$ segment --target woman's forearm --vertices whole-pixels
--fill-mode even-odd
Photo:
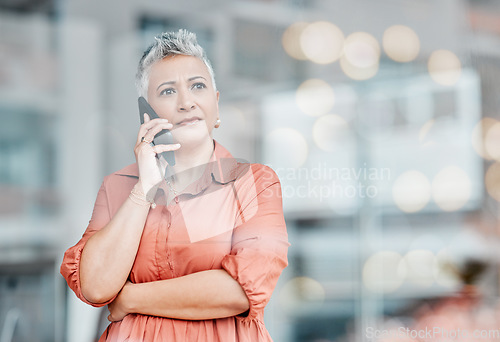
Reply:
[[[110,299],[117,294],[126,282],[134,262],[149,209],[149,206],[137,204],[128,197],[118,211],[107,225],[97,232],[87,241],[82,253],[80,264],[80,280],[82,293],[89,302],[102,303]]]
[[[146,283],[132,284],[127,290],[126,296],[122,299],[129,313],[134,313],[179,319],[194,320],[213,319],[238,315],[250,309],[248,299],[240,285],[224,270],[207,270],[177,278]]]

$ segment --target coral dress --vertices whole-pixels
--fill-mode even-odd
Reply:
[[[251,342],[272,340],[263,323],[263,314],[279,276],[287,264],[288,239],[282,210],[281,187],[277,176],[269,167],[259,164],[240,163],[221,145],[214,141],[214,152],[200,179],[189,186],[166,206],[164,194],[168,191],[167,185],[162,182],[155,198],[157,206],[149,211],[135,262],[129,277],[132,283],[141,283],[174,278],[210,269],[224,269],[240,284],[249,299],[250,308],[244,315],[210,320],[183,320],[129,313],[122,321],[111,323],[104,332],[99,341],[239,341]],[[93,234],[107,224],[123,203],[138,180],[138,164],[132,164],[105,177],[98,193],[91,219],[87,228],[80,241],[66,251],[60,271],[70,287],[81,300],[96,307],[109,304],[114,298],[105,303],[95,304],[86,300],[81,291],[79,274],[80,258],[86,242]]]

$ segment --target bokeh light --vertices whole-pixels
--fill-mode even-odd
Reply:
[[[449,86],[453,85],[457,83],[460,77],[462,68],[461,63],[459,59],[453,52],[446,50],[436,50],[430,55],[428,62],[428,70],[431,77],[435,82],[442,85]]]
[[[363,32],[356,32],[351,34],[346,38],[344,46],[344,56],[349,63],[355,67],[360,68],[368,68],[373,66],[379,62],[380,54],[380,48],[376,39],[370,34]]]
[[[288,55],[296,59],[301,60],[307,60],[307,56],[303,52],[300,42],[300,38],[303,31],[308,25],[306,22],[296,22],[288,27],[283,34],[282,39],[282,44],[285,51]]]
[[[269,157],[277,167],[299,167],[303,165],[307,158],[308,154],[308,145],[306,140],[300,132],[291,128],[279,128],[270,132],[266,138],[267,145],[271,154]]]
[[[398,208],[405,212],[411,213],[419,211],[427,205],[431,197],[431,186],[427,177],[421,172],[414,170],[410,170],[400,175],[393,184],[392,194],[393,192],[393,199]]]
[[[500,162],[496,162],[490,166],[487,171],[485,177],[485,184],[488,194],[494,199],[500,203]]]
[[[446,211],[453,211],[462,208],[470,198],[471,194],[472,186],[470,178],[466,172],[457,166],[450,166],[441,170],[434,178],[432,184],[432,196],[437,205],[442,209]]]
[[[431,251],[422,249],[409,251],[404,257],[401,262],[405,264],[406,272],[406,278],[407,280],[424,287],[427,287],[432,285],[438,272],[437,265],[437,260],[435,256]]]
[[[489,143],[489,147],[490,148],[486,149],[486,138],[488,135],[490,129],[495,126],[498,122],[495,118],[486,117],[482,118],[474,128],[472,132],[471,141],[474,149],[483,159],[490,160],[494,159],[492,155],[489,152],[490,149],[495,155],[494,149],[493,142],[493,136],[490,137]]]
[[[371,78],[377,74],[379,65],[377,64],[371,67],[367,68],[358,68],[350,64],[345,58],[341,58],[340,63],[341,68],[344,73],[350,78],[354,80],[360,80],[358,81],[365,80]]]
[[[344,46],[344,53],[341,58],[340,63],[341,68],[347,76],[355,80],[365,80],[375,76],[378,70],[380,57],[380,48],[376,39],[370,34],[363,32],[356,32],[351,34],[346,38]]]
[[[385,30],[383,37],[383,48],[388,57],[397,62],[408,62],[412,61],[417,57],[420,50],[420,41],[417,34],[409,27],[402,25],[394,25]]]
[[[346,121],[338,115],[328,114],[329,115],[324,115],[318,118],[315,122],[312,129],[313,139],[317,146],[324,151],[331,152],[341,147],[340,143],[346,139],[349,127]]]
[[[326,295],[324,287],[317,281],[309,277],[294,277],[284,285],[280,292],[280,303],[287,309],[296,309],[304,306],[304,302],[311,304],[321,304],[324,302]]]
[[[486,152],[491,158],[496,160],[500,160],[500,122],[495,122],[489,129],[486,133],[484,139],[484,148]]]
[[[344,42],[344,35],[340,29],[335,25],[329,22],[323,21],[318,21],[308,25],[303,30],[300,37],[300,44],[303,52],[307,58],[313,62],[320,64],[327,64],[335,62],[341,55]]]
[[[363,281],[366,288],[376,293],[388,293],[397,290],[403,282],[406,275],[405,269],[401,267],[401,262],[402,258],[400,254],[390,251],[382,251],[374,254],[367,259],[364,265],[362,273]]]
[[[302,83],[297,90],[296,95],[296,102],[299,108],[306,114],[312,116],[319,116],[328,113],[333,108],[335,101],[335,96],[333,88],[329,84],[322,80],[318,79],[311,79]]]

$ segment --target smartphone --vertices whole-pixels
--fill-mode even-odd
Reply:
[[[138,99],[139,112],[140,120],[141,124],[144,124],[144,113],[148,114],[151,120],[159,117],[144,97],[140,96]],[[153,142],[155,145],[164,144],[173,144],[174,142],[173,136],[169,130],[164,129],[155,135]],[[160,153],[165,159],[170,166],[175,166],[175,158],[174,151],[168,151]]]

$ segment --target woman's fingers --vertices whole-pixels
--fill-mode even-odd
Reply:
[[[145,191],[148,191],[163,178],[162,174],[158,165],[159,154],[168,151],[174,151],[180,148],[180,144],[161,144],[156,146],[150,143],[159,132],[172,129],[173,125],[165,119],[157,118],[151,120],[147,114],[144,114],[144,123],[140,126],[134,151],[139,170],[139,177]],[[114,315],[112,318],[116,320],[118,315]]]
[[[149,129],[144,126],[150,122],[150,120],[149,116],[147,113],[143,113],[144,123],[142,124],[141,125],[138,132],[137,140],[137,144],[141,142],[142,140],[142,139]]]
[[[167,122],[169,121],[167,119],[159,118],[154,119],[150,120],[147,114],[144,114],[145,121],[144,124],[141,125],[141,129],[143,128],[147,130],[151,129],[156,123],[160,123]]]
[[[165,144],[160,145],[156,145],[152,147],[153,151],[157,154],[164,152],[177,150],[182,146],[178,143],[174,144],[172,144],[164,145]]]
[[[163,152],[172,151],[178,150],[181,146],[181,145],[177,143],[175,144],[166,144],[154,145],[143,142],[138,144],[135,149],[136,157],[138,161],[139,159],[139,155],[144,155],[144,153],[147,155],[151,153],[147,151],[153,151],[154,155],[159,154]]]
[[[154,139],[157,134],[163,130],[169,130],[173,128],[173,126],[172,124],[167,122],[168,123],[159,123],[154,126],[149,130],[147,132],[144,136],[144,139],[151,141]]]
[[[141,143],[143,140],[152,141],[156,135],[158,133],[164,129],[172,129],[173,125],[165,119],[154,119],[144,123],[140,128],[137,137],[137,143]]]

